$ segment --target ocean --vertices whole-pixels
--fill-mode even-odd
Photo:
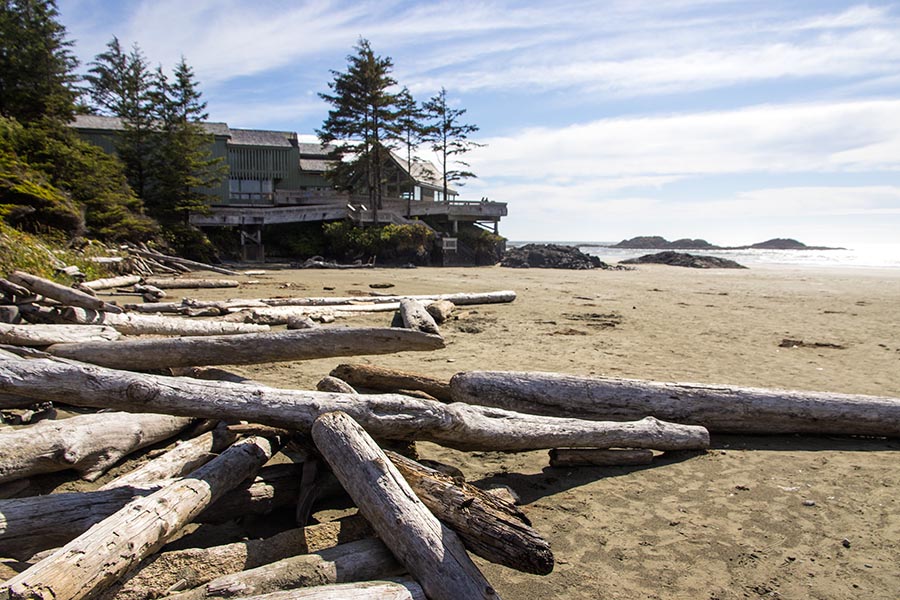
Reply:
[[[900,269],[900,244],[860,244],[845,249],[833,250],[773,250],[751,249],[729,250],[676,250],[697,255],[708,255],[730,259],[749,267],[754,265],[862,268],[877,268]],[[618,242],[533,242],[537,243],[553,243],[578,246],[584,253],[596,256],[605,262],[614,263],[648,254],[659,252],[661,250],[650,250],[622,249],[608,247]],[[531,242],[510,241],[508,246],[520,246]]]

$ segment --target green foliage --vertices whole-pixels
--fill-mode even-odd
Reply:
[[[68,121],[73,113],[77,94],[72,85],[76,79],[73,73],[78,63],[69,50],[71,43],[65,39],[65,28],[57,21],[58,15],[55,0],[0,0],[0,116],[12,117],[26,124],[47,118],[62,122]]]
[[[427,262],[433,248],[435,236],[433,231],[421,223],[399,225],[395,224],[371,227],[358,227],[346,221],[340,221],[325,224],[323,228],[328,254],[343,259],[366,259],[377,256],[380,260],[412,262],[422,264]]]
[[[336,188],[349,191],[362,190],[368,195],[370,208],[374,211],[381,207],[385,175],[384,168],[388,161],[390,145],[400,136],[399,123],[398,96],[388,91],[397,84],[391,75],[393,64],[389,57],[376,56],[367,40],[361,38],[356,47],[356,54],[347,56],[347,72],[331,71],[335,79],[328,84],[332,94],[322,93],[318,95],[333,107],[322,127],[317,133],[322,144],[333,144],[332,157],[340,162],[328,173]]]
[[[288,257],[296,259],[304,259],[314,256],[327,254],[327,246],[326,237],[323,230],[323,224],[319,222],[301,222],[299,223],[289,223],[267,226],[263,232],[267,255]]]
[[[500,261],[505,250],[507,238],[472,225],[461,225],[457,234],[458,239],[460,244],[471,251],[475,257],[475,263],[479,265],[495,264]]]
[[[216,248],[199,228],[182,222],[173,222],[162,225],[162,240],[173,252],[180,256],[193,260],[210,263],[218,262],[218,252]]]
[[[0,275],[4,277],[16,270],[21,270],[65,284],[73,283],[69,277],[56,271],[54,264],[76,265],[90,280],[108,276],[109,272],[99,264],[89,260],[90,255],[98,255],[103,250],[93,250],[93,246],[88,246],[82,251],[75,251],[64,246],[64,240],[56,236],[39,236],[26,233],[0,222],[0,264],[2,268]]]

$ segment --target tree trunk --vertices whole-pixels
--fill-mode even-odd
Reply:
[[[441,335],[438,327],[433,318],[427,311],[424,306],[420,301],[412,299],[405,299],[400,302],[400,313],[404,328],[437,335]]]
[[[373,528],[432,600],[493,599],[498,596],[469,557],[458,537],[429,512],[378,446],[352,418],[344,413],[336,412],[319,416],[312,428],[312,436],[320,452]]]
[[[0,432],[0,483],[37,474],[76,469],[85,480],[94,481],[123,457],[139,449],[172,437],[189,424],[192,419],[158,414],[101,413],[76,416],[58,421],[44,421],[26,428]],[[19,361],[3,361],[9,363]]]
[[[271,325],[283,325],[294,319],[305,317],[315,320],[321,320],[322,315],[330,315],[334,317],[348,317],[356,314],[378,312],[390,312],[396,310],[400,307],[400,303],[387,304],[380,304],[338,305],[337,306],[303,307],[286,306],[253,308],[233,312],[224,319],[228,321],[246,323],[257,323]]]
[[[651,463],[654,455],[652,451],[647,449],[553,449],[549,451],[550,467],[599,466],[621,466],[644,465]]]
[[[236,444],[186,478],[172,483],[147,497],[136,499],[59,550],[8,581],[0,588],[8,593],[10,600],[63,600],[85,598],[109,585],[135,564],[158,549],[205,508],[226,491],[243,481],[271,457],[273,450],[271,442],[263,438],[250,438]]]
[[[454,401],[560,417],[571,416],[587,419],[624,420],[639,419],[648,415],[680,423],[700,425],[714,432],[752,434],[788,434],[900,436],[900,398],[683,383],[672,383],[592,377],[580,377],[550,373],[476,371],[456,374],[450,382]]]
[[[331,371],[330,375],[346,382],[350,385],[375,391],[394,393],[400,390],[416,390],[424,392],[437,399],[446,402],[451,402],[449,381],[435,378],[419,374],[394,370],[367,364],[341,364]]]
[[[59,312],[61,321],[77,324],[101,324],[108,325],[124,335],[201,336],[264,332],[270,330],[267,325],[232,323],[219,320],[214,321],[206,320],[202,321],[189,319],[128,313],[114,314],[89,310],[81,308],[66,308]]]
[[[212,279],[182,278],[146,278],[144,284],[161,289],[203,289],[230,288],[239,287],[240,283],[234,280]]]
[[[9,325],[0,323],[0,344],[7,344],[23,346],[47,346],[59,343],[77,343],[94,342],[103,343],[113,341],[121,338],[122,334],[112,327],[101,325],[58,325],[54,324],[40,325],[27,324],[23,325]]]
[[[599,422],[528,415],[492,408],[455,403],[449,405],[405,396],[389,394],[371,396],[282,389],[260,386],[157,376],[61,362],[49,359],[0,360],[0,391],[47,400],[59,400],[74,405],[107,407],[138,412],[156,412],[220,419],[236,419],[308,432],[318,415],[337,410],[347,412],[377,438],[424,440],[463,450],[521,451],[565,447],[620,447],[680,450],[707,448],[709,443],[708,432],[702,427],[677,425],[648,418],[635,422]]]
[[[33,292],[58,301],[62,304],[116,313],[123,312],[120,307],[105,302],[89,294],[73,288],[64,286],[43,278],[20,271],[14,271],[9,277],[9,281],[26,288]]]
[[[259,595],[282,590],[331,584],[364,581],[400,575],[406,572],[381,541],[373,537],[313,553],[294,556],[252,569],[216,578],[198,588],[172,596],[168,596],[166,600],[204,600],[212,598],[224,598]]]
[[[136,497],[148,496],[173,480],[159,480],[87,492],[69,492],[30,497],[0,500],[0,522],[6,523],[0,534],[0,555],[24,560],[39,552],[65,544],[82,534],[92,526],[118,511]],[[255,479],[226,493],[196,518],[196,522],[219,523],[250,514],[267,514],[273,510],[296,502],[299,490],[300,467],[296,465],[276,465],[262,468]],[[335,496],[341,492],[333,486],[325,491],[325,495]]]
[[[142,282],[142,277],[135,275],[123,275],[118,277],[103,278],[91,281],[82,282],[79,287],[87,288],[94,291],[108,289],[131,286]]]
[[[141,370],[204,365],[241,364],[252,364],[322,358],[334,356],[350,356],[439,349],[444,346],[443,338],[418,332],[385,328],[341,328],[252,333],[236,335],[129,340],[123,340],[114,344],[101,343],[61,344],[50,346],[47,350],[54,355],[114,368]]]
[[[554,559],[549,544],[531,527],[528,519],[519,509],[482,490],[464,482],[458,483],[451,477],[392,452],[386,451],[388,457],[420,499],[437,518],[457,533],[468,550],[485,559],[527,573],[545,575],[553,571]]]
[[[215,578],[257,567],[296,555],[316,552],[358,540],[373,535],[371,528],[362,516],[354,515],[340,520],[289,530],[264,539],[250,540],[209,548],[192,548],[161,553],[147,559],[121,583],[103,593],[98,600],[152,600],[165,595],[170,589],[189,589],[202,585]]]
[[[508,291],[503,291],[476,293],[451,293],[447,294],[375,296],[367,297],[352,296],[348,297],[294,297],[261,299],[260,301],[270,306],[319,306],[350,305],[358,303],[362,300],[374,303],[398,303],[404,299],[414,299],[426,302],[432,302],[442,300],[447,300],[458,306],[463,305],[506,303],[514,301],[516,297],[516,292]]]
[[[377,581],[319,586],[311,588],[275,592],[263,595],[247,597],[243,600],[428,600],[421,586],[413,580],[404,578],[393,581]]]

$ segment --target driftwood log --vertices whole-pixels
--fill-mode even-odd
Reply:
[[[708,433],[703,427],[678,425],[647,418],[634,422],[600,422],[521,414],[499,409],[456,403],[450,405],[395,394],[359,395],[282,389],[260,386],[149,375],[46,359],[0,360],[0,392],[49,400],[58,400],[75,405],[112,408],[137,412],[151,412],[219,419],[234,419],[308,432],[313,422],[320,414],[337,410],[347,412],[377,438],[424,440],[463,450],[521,451],[565,447],[620,447],[682,450],[706,448],[709,443]]]
[[[455,375],[450,382],[454,401],[560,417],[575,416],[586,419],[631,420],[650,415],[680,423],[700,425],[713,432],[755,434],[783,434],[787,433],[841,435],[900,436],[900,398],[819,392],[812,392],[684,383],[667,383],[636,380],[574,376],[550,373],[473,371]]]
[[[120,276],[87,281],[78,284],[78,288],[86,288],[95,291],[130,286],[138,284],[143,280],[139,275],[123,275]]]
[[[399,303],[395,304],[370,304],[327,306],[316,307],[288,306],[230,309],[232,312],[224,318],[225,321],[274,325],[282,325],[301,318],[308,318],[313,321],[320,321],[329,316],[333,318],[352,316],[356,314],[379,312],[390,312],[399,308]]]
[[[111,344],[102,343],[60,344],[50,346],[47,350],[54,355],[114,368],[144,370],[202,365],[251,364],[341,356],[394,353],[403,351],[432,350],[442,348],[444,343],[441,337],[419,332],[386,328],[341,328],[252,333],[240,335],[182,337],[178,338],[125,340]]]
[[[646,449],[552,449],[549,453],[549,463],[551,467],[596,466],[629,466],[650,464],[654,456],[652,450]]]
[[[38,496],[0,500],[0,522],[4,523],[0,533],[0,555],[24,560],[39,552],[67,543],[119,510],[135,498],[152,494],[173,480],[157,481],[86,492],[68,492]],[[258,477],[229,491],[196,517],[196,522],[219,523],[252,514],[268,514],[274,509],[296,503],[300,485],[300,467],[296,465],[274,465],[260,469]],[[333,486],[323,492],[323,496],[335,496],[341,492]]]
[[[427,295],[404,295],[363,297],[366,302],[381,303],[398,303],[404,299],[414,299],[424,302],[432,302],[440,300],[447,300],[458,306],[463,305],[506,303],[514,301],[517,293],[508,290],[504,291],[477,293],[458,293]],[[323,306],[359,303],[363,298],[355,296],[347,297],[302,297],[259,299],[262,303],[272,306]]]
[[[388,581],[373,581],[353,583],[327,585],[310,588],[282,591],[256,596],[248,596],[243,600],[428,600],[421,586],[415,580],[405,578]]]
[[[425,306],[421,301],[414,299],[405,299],[400,301],[400,315],[404,328],[420,331],[431,334],[440,335],[439,329],[433,318],[425,308]]]
[[[164,316],[127,313],[114,314],[80,308],[70,307],[57,311],[60,321],[79,325],[98,324],[108,325],[124,335],[204,336],[213,335],[226,335],[244,333],[255,333],[269,331],[269,326],[263,325],[225,322],[220,320],[198,320]]]
[[[400,390],[416,390],[424,392],[437,399],[446,402],[451,402],[449,381],[414,373],[394,370],[366,364],[341,364],[331,371],[330,375],[346,382],[352,386],[383,392],[396,392]]]
[[[159,261],[169,262],[176,265],[180,265],[191,268],[209,271],[227,275],[241,275],[240,272],[217,266],[190,260],[153,251],[148,251],[132,248],[129,251],[139,256]]]
[[[435,517],[415,495],[401,475],[367,433],[348,414],[335,412],[319,416],[312,428],[312,437],[326,461],[373,528],[432,600],[491,599],[499,597],[467,554],[458,537]]]
[[[20,271],[15,271],[8,277],[11,282],[26,288],[35,293],[58,301],[65,305],[76,306],[97,310],[104,310],[108,312],[123,312],[120,307],[105,302],[85,292],[58,284],[52,281]]]
[[[146,285],[161,289],[205,289],[228,288],[239,287],[240,283],[234,280],[220,279],[175,278],[147,278],[144,282]]]
[[[99,596],[100,600],[151,600],[165,595],[168,590],[182,590],[198,587],[216,578],[254,568],[296,555],[316,552],[372,536],[373,532],[367,522],[358,514],[338,520],[285,531],[268,538],[240,542],[207,548],[192,548],[164,552],[150,557],[119,582]]]
[[[85,598],[106,587],[145,557],[154,552],[217,498],[249,476],[271,457],[273,450],[271,442],[263,438],[249,438],[236,444],[186,478],[174,482],[147,497],[137,499],[38,563],[32,566],[0,586],[11,600],[64,600]]]
[[[406,571],[379,539],[369,538],[341,545],[314,553],[294,556],[252,569],[219,577],[195,589],[168,597],[169,600],[200,600],[260,595],[282,590],[331,584],[365,581],[401,575]]]
[[[455,307],[454,303],[448,300],[439,300],[427,304],[426,309],[430,315],[434,318],[435,322],[440,325],[449,319]]]
[[[316,388],[318,391],[329,392],[353,394],[357,393],[355,389],[347,382],[337,377],[329,375],[321,379],[317,384]]]
[[[0,323],[0,344],[8,344],[24,346],[47,346],[59,343],[75,343],[96,342],[103,343],[117,340],[121,338],[122,334],[112,327],[101,325],[67,325],[45,324],[35,325],[31,324],[17,325],[11,325]]]
[[[0,483],[37,474],[75,469],[88,481],[94,481],[123,457],[139,449],[172,437],[188,425],[192,419],[158,414],[135,414],[121,412],[83,415],[57,421],[44,421],[26,428],[0,432]],[[25,361],[2,361],[8,363]]]
[[[518,508],[480,489],[463,482],[457,482],[451,477],[390,451],[384,451],[391,461],[428,509],[439,519],[458,534],[466,548],[475,554],[492,562],[527,573],[546,575],[554,569],[554,558],[549,545],[530,525],[530,521]]]

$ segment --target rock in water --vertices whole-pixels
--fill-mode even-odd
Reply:
[[[658,253],[647,255],[632,259],[621,261],[621,264],[661,264],[694,268],[721,268],[742,269],[748,268],[732,260],[710,256],[699,256],[671,251],[666,251]]]
[[[504,255],[501,261],[501,266],[516,268],[544,268],[573,269],[580,270],[597,268],[606,269],[612,268],[598,258],[581,252],[578,247],[554,244],[529,244],[508,250]]]

